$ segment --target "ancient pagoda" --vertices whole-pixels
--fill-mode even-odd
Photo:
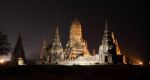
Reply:
[[[19,33],[18,39],[12,53],[11,58],[11,63],[14,65],[24,65],[26,62],[25,53],[23,47],[22,40],[20,35]]]

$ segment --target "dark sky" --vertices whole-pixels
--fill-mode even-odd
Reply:
[[[95,49],[98,51],[99,45],[101,44],[102,34],[103,36],[105,18],[107,18],[109,23],[111,26],[118,40],[122,53],[136,55],[138,55],[142,57],[148,55],[150,49],[149,46],[150,42],[149,37],[149,31],[148,27],[149,25],[148,10],[148,5],[143,1],[121,0],[119,1],[113,0],[78,0],[33,0],[35,1],[29,0],[20,0],[16,1],[12,0],[9,1],[7,0],[3,1],[0,1],[0,30],[8,34],[8,38],[10,42],[12,47],[14,47],[14,45],[17,39],[18,33],[19,32],[21,32],[22,37],[25,51],[26,53],[27,58],[39,58],[40,50],[41,52],[42,43],[44,38],[48,37],[50,41],[53,39],[54,32],[57,25],[59,28],[60,35],[64,48],[69,35],[68,34],[71,20],[75,17],[79,19],[82,25],[83,34],[84,40],[85,38],[88,42],[88,43],[90,50]]]

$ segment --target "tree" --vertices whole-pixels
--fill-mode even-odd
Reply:
[[[1,31],[0,32],[0,55],[6,55],[10,52],[12,48],[10,47],[10,43],[8,41],[7,35],[5,34]]]

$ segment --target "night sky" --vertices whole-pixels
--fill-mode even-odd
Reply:
[[[136,1],[126,0],[122,1],[110,0],[111,1],[106,0],[102,1],[103,0],[53,0],[55,1],[49,0],[33,0],[35,1],[29,0],[20,0],[16,1],[12,0],[8,1],[9,0],[1,1],[0,2],[0,30],[8,34],[8,38],[13,48],[15,44],[17,39],[18,33],[21,32],[24,48],[26,55],[28,59],[34,58],[32,59],[38,59],[41,51],[43,40],[44,38],[48,38],[50,42],[51,42],[54,36],[54,34],[56,26],[58,26],[61,39],[64,48],[68,38],[69,34],[68,36],[70,25],[70,24],[73,18],[77,18],[80,20],[82,27],[83,34],[83,38],[88,41],[88,43],[91,53],[92,49],[96,49],[96,52],[98,52],[99,45],[101,44],[102,36],[103,35],[105,19],[107,18],[107,19],[117,38],[121,49],[121,52],[130,55],[135,56],[139,56],[144,58],[149,55],[150,46],[149,34],[148,30],[149,31],[148,27],[149,27],[148,9],[148,5],[143,1]]]

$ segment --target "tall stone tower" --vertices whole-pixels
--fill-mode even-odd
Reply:
[[[83,41],[82,34],[81,25],[79,20],[78,19],[74,19],[71,24],[70,29],[70,34],[69,38],[70,40],[74,40],[80,42],[82,39]],[[71,46],[72,46],[72,45],[71,44]]]
[[[15,46],[11,56],[11,63],[14,65],[24,65],[26,62],[25,53],[23,47],[22,40],[20,35],[19,33],[18,39]]]
[[[49,44],[47,39],[44,39],[43,44],[42,50],[40,56],[40,60],[42,64],[46,64],[44,63],[47,61],[47,57],[48,53],[47,55],[48,51]]]
[[[49,53],[51,53],[46,57],[48,57],[47,60],[49,60],[50,63],[58,63],[56,62],[64,60],[64,54],[63,49],[59,35],[58,28],[57,26],[55,34],[54,39],[50,47]]]
[[[116,41],[112,38],[114,38],[114,34],[112,37],[112,33],[113,34],[109,26],[108,27],[107,19],[105,22],[105,28],[102,40],[102,43],[99,48],[99,54],[100,58],[99,56],[100,60],[99,59],[100,63],[104,64],[102,63],[107,64],[112,64],[117,63],[116,50],[116,46],[114,42]]]
[[[84,51],[85,41],[83,40],[82,33],[81,25],[79,20],[78,19],[74,19],[71,23],[70,29],[69,40],[67,44],[66,45],[66,51],[65,49],[66,54],[66,58],[69,59],[75,59],[80,56],[83,56],[84,55]]]
[[[123,56],[124,57],[126,56],[122,54],[120,48],[118,41],[113,32],[112,33],[112,37],[114,45],[115,43],[116,51],[117,63],[119,64],[123,64],[124,63],[125,64]]]
[[[88,57],[91,56],[90,53],[87,42],[86,40],[84,46],[83,51],[83,55],[84,57]]]

